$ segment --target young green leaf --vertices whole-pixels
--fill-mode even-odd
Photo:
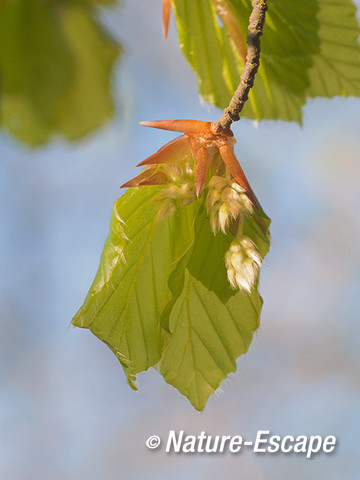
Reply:
[[[166,381],[174,386],[187,397],[196,409],[202,410],[211,394],[218,388],[223,379],[236,370],[236,359],[248,350],[254,331],[258,328],[262,303],[257,286],[249,293],[232,290],[228,282],[224,261],[225,254],[233,238],[231,234],[218,233],[214,238],[205,210],[201,209],[196,222],[196,231],[194,247],[185,267],[181,264],[182,276],[175,270],[171,275],[174,296],[168,327],[171,334],[161,360],[160,370]],[[269,249],[268,228],[270,221],[261,211],[254,216],[247,218],[244,230],[256,244],[263,258]]]
[[[160,362],[160,371],[167,382],[173,385],[188,398],[195,408],[202,411],[208,398],[218,387],[223,379],[236,369],[236,359],[248,350],[254,331],[258,328],[262,301],[257,289],[257,282],[250,294],[233,290],[227,279],[224,256],[233,238],[231,234],[219,233],[214,237],[204,205],[204,196],[186,207],[180,207],[165,219],[158,219],[160,203],[156,198],[160,187],[148,187],[138,189],[130,189],[115,203],[108,237],[105,244],[97,274],[83,305],[72,321],[73,325],[89,329],[110,347],[122,365],[132,388],[136,388],[134,382],[136,374]],[[266,256],[269,246],[268,226],[271,221],[259,210],[254,216],[249,216],[245,221],[244,232],[253,240],[262,256]]]
[[[168,120],[162,121],[142,122],[142,125],[184,133],[138,164],[145,167],[141,173],[123,185],[130,188],[114,205],[109,234],[104,247],[97,274],[83,305],[71,322],[76,326],[88,328],[109,346],[121,363],[133,389],[136,374],[158,364],[165,380],[187,396],[196,409],[202,410],[208,398],[228,374],[236,369],[236,358],[248,350],[254,332],[258,326],[262,301],[258,292],[259,269],[269,248],[269,220],[264,213],[234,153],[235,140],[230,129],[218,130],[215,123],[191,120]]]
[[[110,225],[110,231],[103,250],[97,274],[83,305],[72,321],[73,325],[89,329],[112,349],[122,364],[128,376],[129,382],[132,386],[135,375],[159,362],[163,346],[164,334],[160,327],[160,317],[171,295],[167,280],[177,263],[192,245],[194,239],[193,226],[197,205],[193,204],[176,212],[165,219],[158,219],[158,212],[161,204],[156,198],[159,192],[159,187],[148,187],[139,189],[130,189],[115,202]]]

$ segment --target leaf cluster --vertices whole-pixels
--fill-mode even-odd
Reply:
[[[88,328],[111,348],[123,367],[130,385],[135,388],[135,377],[140,372],[156,365],[166,381],[183,393],[198,410],[202,410],[209,396],[213,393],[228,374],[236,370],[236,359],[248,350],[254,331],[258,328],[262,301],[256,286],[250,294],[230,289],[224,262],[224,255],[233,239],[232,235],[219,232],[214,238],[204,206],[204,196],[185,207],[180,207],[171,215],[163,219],[158,218],[160,203],[157,198],[160,187],[130,188],[114,205],[109,234],[105,244],[97,274],[83,305],[71,322],[78,327]],[[270,221],[260,209],[254,217],[249,217],[245,222],[244,231],[258,247],[260,253],[264,258],[269,248],[269,237],[266,233]]]
[[[360,96],[360,47],[358,41],[360,32],[356,14],[356,8],[352,0],[268,0],[268,10],[261,43],[261,66],[243,112],[243,116],[254,119],[277,119],[302,122],[302,107],[309,97]],[[244,0],[173,0],[173,4],[181,49],[196,74],[201,95],[210,102],[221,108],[225,108],[237,87],[245,64],[248,19],[251,12],[251,1]]]

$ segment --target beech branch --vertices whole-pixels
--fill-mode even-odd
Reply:
[[[263,29],[267,8],[266,0],[252,0],[253,9],[249,21],[249,33],[247,37],[248,48],[244,70],[241,76],[240,83],[231,100],[228,107],[224,111],[223,115],[217,123],[218,130],[225,130],[229,128],[232,123],[239,120],[241,112],[248,98],[250,89],[253,87],[255,76],[260,64],[260,37],[263,33]]]

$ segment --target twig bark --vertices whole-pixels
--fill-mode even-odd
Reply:
[[[263,33],[263,29],[267,7],[266,0],[252,0],[253,9],[249,21],[249,33],[247,37],[248,48],[245,67],[240,79],[240,83],[231,100],[228,107],[224,111],[223,115],[217,123],[218,130],[224,130],[230,127],[233,122],[239,120],[239,115],[243,108],[248,98],[248,94],[254,83],[255,76],[260,64],[260,37]]]

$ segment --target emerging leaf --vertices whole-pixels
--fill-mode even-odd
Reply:
[[[136,374],[158,363],[160,359],[164,341],[164,331],[160,330],[159,319],[163,310],[171,298],[171,293],[167,284],[167,280],[175,266],[192,245],[193,241],[194,205],[173,214],[165,219],[158,219],[158,214],[161,204],[154,199],[159,192],[158,186],[139,189],[131,189],[115,202],[111,219],[109,234],[105,244],[97,274],[83,305],[71,322],[76,326],[89,329],[112,349],[124,368],[131,386],[136,389],[133,382]]]
[[[141,164],[146,166],[142,173],[124,185],[132,187],[115,203],[109,231],[96,277],[83,305],[73,319],[73,325],[89,329],[109,346],[121,363],[133,389],[136,374],[158,364],[165,380],[183,393],[198,410],[202,410],[209,397],[229,373],[235,371],[237,357],[247,351],[254,332],[258,327],[262,301],[258,292],[259,268],[269,248],[269,220],[263,212],[233,152],[234,139],[230,130],[216,132],[214,123],[184,120],[178,121],[143,122],[149,126],[185,132],[183,136],[167,144]],[[220,213],[226,210],[226,218]],[[217,174],[208,181],[212,173]]]
[[[196,230],[194,247],[185,267],[181,265],[181,276],[179,271],[174,271],[170,280],[174,294],[171,312],[168,321],[168,328],[171,335],[163,354],[160,365],[160,370],[167,382],[173,385],[188,398],[196,409],[202,410],[211,394],[218,388],[221,382],[231,372],[236,371],[236,359],[248,350],[254,332],[259,325],[262,301],[256,287],[249,293],[232,290],[227,280],[224,257],[233,239],[231,234],[213,236],[204,207],[199,213],[196,223]],[[252,239],[264,257],[269,248],[269,238],[266,231],[260,240],[256,235],[257,227],[253,226],[254,218],[249,218]],[[258,221],[270,223],[266,216],[259,212]]]

